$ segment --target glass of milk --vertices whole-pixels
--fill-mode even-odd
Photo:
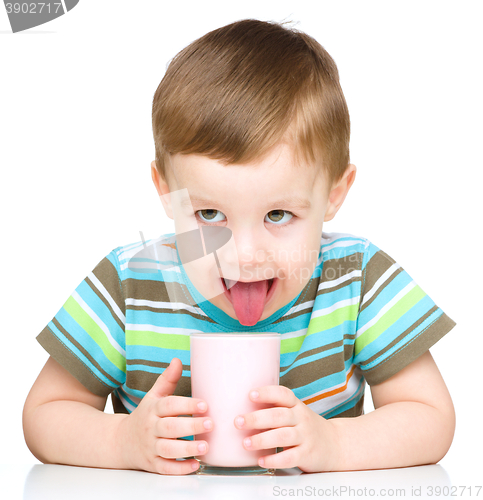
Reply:
[[[240,430],[235,427],[234,421],[237,416],[273,406],[252,402],[249,398],[249,393],[258,387],[279,384],[281,335],[277,333],[254,333],[194,333],[190,335],[191,382],[192,397],[203,399],[208,405],[207,413],[193,416],[209,416],[213,421],[213,428],[211,432],[196,435],[195,439],[205,440],[208,444],[208,452],[198,458],[200,466],[197,472],[201,474],[226,474],[230,475],[273,474],[274,470],[258,467],[258,458],[275,453],[276,449],[247,451],[243,446],[243,439],[263,431],[257,430]]]

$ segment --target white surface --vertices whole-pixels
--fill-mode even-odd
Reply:
[[[385,496],[390,497],[419,496],[423,498],[434,497],[437,493],[457,491],[451,483],[449,476],[442,466],[435,465],[386,470],[360,471],[312,474],[301,474],[299,469],[279,470],[275,476],[243,477],[209,476],[162,476],[139,471],[126,471],[51,465],[36,465],[30,468],[19,466],[5,466],[0,468],[0,477],[3,489],[11,500],[84,500],[89,497],[119,500],[141,498],[145,500],[163,498],[171,500],[205,499],[214,500],[255,500],[281,497],[340,497],[344,498]]]
[[[172,230],[150,179],[150,162],[155,158],[151,128],[151,99],[170,59],[183,47],[206,32],[242,18],[253,17],[265,20],[291,20],[322,44],[337,62],[352,121],[351,160],[359,167],[355,183],[336,218],[323,226],[326,232],[347,232],[368,237],[401,264],[429,296],[459,325],[431,350],[450,390],[457,410],[457,429],[453,447],[441,463],[455,484],[476,480],[483,440],[480,424],[479,354],[482,329],[479,314],[481,301],[482,131],[481,2],[408,1],[404,2],[315,1],[179,2],[105,0],[96,3],[83,0],[67,15],[25,33],[11,34],[6,14],[0,4],[0,134],[2,262],[1,308],[3,320],[1,377],[3,390],[0,441],[3,464],[38,464],[25,445],[21,425],[22,405],[47,356],[34,339],[78,284],[113,247],[140,239],[140,229],[147,239]],[[369,390],[365,411],[371,410]]]

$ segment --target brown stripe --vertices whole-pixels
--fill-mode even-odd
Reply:
[[[312,313],[312,309],[308,307],[308,308],[292,313],[293,314],[283,316],[273,322],[272,324],[275,324],[283,322],[297,317],[303,315],[310,314]]]
[[[305,286],[296,302],[294,303],[293,308],[306,302],[309,302],[314,300],[317,293],[317,289],[319,284],[319,278],[311,278]]]
[[[92,356],[75,338],[70,335],[58,321],[55,317],[51,320],[54,324],[69,341],[73,343],[102,374],[116,386],[118,386],[119,382],[106,373],[99,364]],[[54,333],[52,331],[52,335],[58,340]],[[70,352],[67,347],[66,348],[67,351]],[[111,387],[110,390],[114,390]]]
[[[323,267],[321,277],[315,278],[311,278],[303,290],[299,298],[292,307],[314,300],[318,296],[327,293],[331,293],[347,286],[354,282],[361,281],[361,277],[353,277],[350,281],[346,281],[328,289],[318,290],[320,283],[333,281],[356,270],[361,270],[363,253],[356,253],[339,259],[334,259],[323,262]],[[292,319],[301,315],[307,314],[313,311],[306,309],[294,313],[290,315],[279,318],[274,324]]]
[[[390,256],[381,250],[379,250],[370,260],[367,264],[363,274],[363,282],[361,294],[362,297],[371,290],[377,281],[395,262]],[[372,302],[377,299],[378,295],[384,291],[385,287],[403,271],[403,267],[399,267],[380,287],[378,292],[372,296],[370,300],[362,305],[359,311],[359,314],[368,307],[369,307]]]
[[[162,368],[163,370],[168,367],[170,363],[164,362],[153,361],[144,359],[128,359],[127,361],[127,365],[144,365],[157,368]],[[190,371],[190,365],[182,365],[182,370],[185,371]]]
[[[209,317],[199,314],[194,313],[190,311],[183,309],[178,309],[174,310],[169,308],[159,308],[141,305],[137,306],[128,305],[127,308],[129,310],[140,311],[144,310],[145,311],[149,311],[157,313],[168,313],[170,314],[175,313],[181,315],[186,315],[196,319],[203,320],[210,323],[217,323]]]
[[[400,267],[385,281],[380,286],[377,292],[373,294],[371,298],[363,304],[359,311],[359,314],[372,304],[378,298],[380,294],[384,292],[386,288],[398,275],[404,271],[403,268]],[[371,290],[367,289],[368,293]]]
[[[292,389],[304,386],[332,374],[343,372],[345,377],[345,371],[344,358],[341,353],[337,353],[291,369],[287,374],[283,375],[280,379],[280,384],[291,388]]]
[[[355,406],[341,413],[329,418],[329,419],[334,418],[346,418],[357,417],[363,415],[364,401],[364,394],[363,392],[361,399],[357,402]]]
[[[444,313],[440,317],[422,332],[413,340],[400,349],[388,359],[373,368],[363,371],[364,377],[367,381],[369,385],[375,385],[383,382],[402,369],[423,354],[432,346],[452,329],[457,324]]]
[[[164,282],[147,280],[140,280],[129,278],[124,281],[126,297],[136,300],[145,300],[157,302],[163,302],[172,303],[171,298],[175,298],[177,302],[183,303],[194,306],[198,306],[190,294],[186,286],[178,283],[168,283],[170,294],[168,293],[167,286]],[[160,313],[173,313],[173,309],[166,307],[156,307],[141,305],[128,305],[127,310],[142,310]],[[217,323],[209,317],[186,310],[182,309],[176,309],[176,314],[186,315],[198,320],[203,320],[209,323]]]
[[[435,305],[434,307],[430,309],[427,313],[420,318],[397,337],[390,343],[367,360],[360,363],[361,368],[365,368],[364,367],[383,355],[395,345],[407,336],[423,322],[439,308]]]
[[[108,309],[111,314],[112,317],[123,331],[125,330],[125,326],[117,315],[112,308],[111,304],[107,301],[103,295],[98,290],[93,282],[87,277],[86,276],[85,281],[88,284],[92,290],[98,297]],[[121,309],[124,315],[125,315],[125,310]]]
[[[144,300],[155,301],[170,302],[170,297],[167,290],[165,282],[150,280],[141,280],[129,278],[122,283],[124,283],[126,298],[131,298],[137,300]],[[178,283],[170,283],[170,290],[172,289],[176,296],[187,298],[187,295],[190,299],[190,304],[192,299],[185,285],[182,286]]]
[[[319,278],[313,279],[311,278],[302,291],[299,297],[292,307],[293,308],[297,306],[314,300],[317,292],[317,288],[319,283]],[[287,314],[281,317],[277,320],[272,323],[275,324],[290,320],[298,317],[304,315],[312,313],[312,308],[306,308],[288,315]]]
[[[114,393],[111,393],[111,399],[114,412],[114,413],[118,413],[129,414],[128,410],[125,408],[120,399],[115,396]]]
[[[98,278],[121,311],[125,316],[125,302],[121,283],[115,266],[106,257],[93,269],[93,274]],[[89,284],[102,300],[111,309],[107,302],[97,291],[97,290],[89,279]],[[113,314],[113,317],[117,318],[117,314]]]
[[[332,259],[323,263],[322,275],[321,276],[320,283],[325,283],[337,280],[341,277],[351,273],[356,270],[361,270],[363,253],[355,253],[339,259]],[[345,287],[352,282],[361,281],[361,277],[357,276],[348,281],[345,281],[331,288],[319,290],[316,295],[319,295],[332,292]]]
[[[127,373],[126,386],[131,389],[144,392],[148,392],[153,386],[160,374],[147,372],[148,371],[134,370]],[[178,381],[174,395],[181,396],[191,397],[191,381],[190,377],[182,376],[180,380]]]
[[[314,355],[333,348],[342,346],[344,343],[344,360],[346,361],[353,356],[354,345],[355,333],[353,334],[344,334],[343,340],[336,341],[330,344],[325,344],[320,346],[298,354],[294,362],[305,357]],[[281,369],[282,372],[290,367],[293,363]],[[349,340],[349,342],[346,341]]]
[[[47,325],[36,338],[37,340],[48,353],[91,392],[102,397],[107,396],[112,392],[113,388],[106,385],[93,374],[73,353],[66,348],[53,333]]]

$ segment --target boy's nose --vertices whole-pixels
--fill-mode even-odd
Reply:
[[[239,261],[242,264],[258,263],[263,262],[264,258],[263,258],[265,242],[263,236],[258,232],[250,228],[245,228],[237,231],[233,231],[233,234],[237,249]]]
[[[267,279],[273,277],[270,272],[267,273],[266,265],[267,257],[267,245],[264,238],[255,234],[244,235],[237,240],[235,235],[235,240],[237,243],[238,258],[240,273],[240,281],[257,281]]]
[[[234,265],[238,265],[240,269],[241,279],[243,279],[243,270],[247,271],[253,269],[247,269],[248,267],[252,268],[256,268],[261,264],[266,261],[266,256],[267,254],[263,237],[251,231],[233,231],[233,235],[236,249],[236,254],[232,250],[230,253],[228,245],[223,253],[223,259],[229,264]]]

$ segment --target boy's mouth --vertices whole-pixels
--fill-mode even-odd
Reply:
[[[225,295],[232,305],[239,322],[245,326],[253,326],[258,322],[263,312],[265,306],[273,295],[278,281],[277,278],[253,282],[245,282],[229,280],[222,278],[221,280],[223,284]]]

